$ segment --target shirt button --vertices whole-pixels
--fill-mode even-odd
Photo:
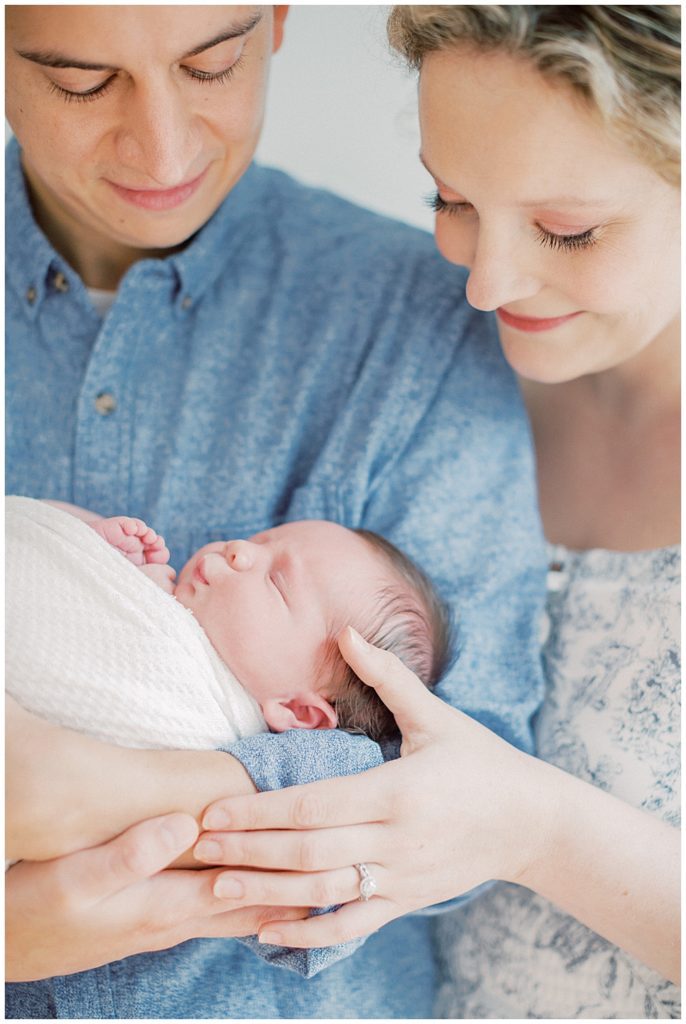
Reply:
[[[190,296],[187,295],[182,299],[181,306],[182,310],[187,310],[191,308],[193,300]]]
[[[95,399],[95,407],[97,412],[103,416],[109,416],[117,409],[117,403],[115,398],[111,393],[105,392],[100,392]]]
[[[56,290],[62,293],[65,293],[69,291],[69,282],[63,273],[58,271],[54,276],[53,281],[53,285]]]
[[[37,291],[34,286],[30,286],[27,290],[25,296],[28,303],[32,305],[36,301],[37,295]]]

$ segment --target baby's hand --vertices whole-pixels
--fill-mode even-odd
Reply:
[[[170,566],[166,564],[147,564],[140,567],[142,572],[147,576],[168,594],[174,595],[175,591],[175,587],[174,583],[176,576],[175,570]]]
[[[112,546],[116,548],[135,565],[158,564],[162,565],[168,562],[170,555],[163,538],[144,522],[140,519],[126,516],[117,516],[94,521],[87,524]]]

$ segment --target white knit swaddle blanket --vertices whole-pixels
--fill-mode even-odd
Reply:
[[[28,710],[54,722],[123,746],[151,748],[216,748],[267,729],[259,707],[222,662],[193,615],[81,521],[59,509],[31,498],[6,498],[6,691]]]

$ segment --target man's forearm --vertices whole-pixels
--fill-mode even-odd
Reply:
[[[44,860],[103,842],[140,820],[173,811],[185,811],[198,817],[209,802],[223,795],[252,793],[256,790],[243,766],[230,755],[215,751],[179,751],[130,749],[100,742],[81,733],[55,726],[25,711],[11,699],[6,700],[7,735],[6,758],[6,856],[12,859]]]

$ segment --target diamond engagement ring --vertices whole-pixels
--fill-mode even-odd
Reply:
[[[354,865],[360,877],[359,891],[360,891],[359,899],[363,901],[368,901],[374,894],[377,890],[378,886],[376,881],[365,863],[359,863]]]

